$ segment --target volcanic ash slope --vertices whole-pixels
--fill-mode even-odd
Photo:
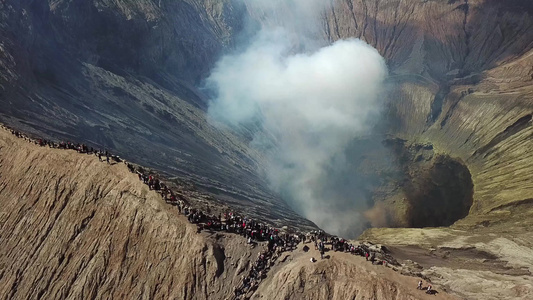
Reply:
[[[140,182],[122,163],[111,165],[101,162],[93,155],[79,154],[74,151],[37,147],[0,129],[0,293],[3,299],[74,299],[232,299],[234,287],[239,285],[263,246],[250,249],[243,237],[230,234],[196,233],[196,227],[188,222],[174,207],[166,204],[159,195]],[[320,257],[315,249],[305,253],[301,247],[296,251],[283,253],[254,294],[246,295],[259,299],[424,299],[425,294],[415,289],[418,278],[401,275],[389,268],[370,264],[362,258],[343,253],[328,253],[330,258],[311,264],[310,257]],[[451,299],[449,295],[442,292],[435,299]]]

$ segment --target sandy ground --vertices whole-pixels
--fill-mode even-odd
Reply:
[[[493,227],[473,227],[469,230],[446,228],[411,229],[372,229],[364,234],[363,238],[387,245],[393,256],[405,264],[406,269],[415,274],[427,277],[450,292],[458,295],[467,299],[521,299],[526,300],[533,299],[533,254],[532,250],[533,238],[526,227],[516,225],[515,221],[524,222],[520,215],[516,215],[516,220],[511,219],[507,222],[500,222]],[[468,218],[462,221],[462,228],[469,222]],[[521,209],[524,214],[529,214],[528,210]]]
[[[438,293],[434,295],[428,295],[424,292],[416,289],[418,282],[421,278],[403,275],[390,267],[381,265],[373,265],[364,258],[346,253],[330,251],[326,252],[325,259],[320,259],[320,255],[311,243],[306,244],[312,249],[304,253],[302,244],[296,251],[286,254],[286,263],[276,265],[269,276],[254,295],[254,299],[260,299],[265,295],[277,290],[281,299],[313,299],[314,297],[327,295],[324,299],[375,299],[379,298],[386,299],[459,299],[461,298],[447,293],[438,285],[432,284]],[[316,258],[317,262],[310,262],[311,258]],[[424,280],[424,287],[429,283]],[[320,279],[316,280],[318,274]]]

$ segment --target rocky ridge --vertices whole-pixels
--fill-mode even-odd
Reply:
[[[527,299],[531,297],[531,236],[529,232],[532,210],[530,198],[533,193],[531,179],[533,136],[532,42],[533,8],[527,1],[467,1],[338,1],[326,15],[327,24],[323,34],[331,40],[355,36],[364,39],[379,50],[387,59],[391,70],[389,105],[386,114],[389,125],[381,128],[387,150],[381,155],[395,155],[400,174],[376,190],[385,208],[376,212],[390,215],[389,224],[404,227],[449,226],[450,222],[432,223],[441,215],[451,216],[452,209],[442,205],[453,202],[455,209],[466,204],[467,211],[456,217],[451,228],[413,229],[370,229],[359,238],[389,245],[397,257],[415,261],[413,271],[432,278],[467,299]]]
[[[265,163],[262,154],[249,147],[247,137],[210,123],[205,114],[207,97],[197,88],[220,54],[233,48],[245,20],[276,23],[253,10],[253,5],[236,1],[147,1],[94,1],[78,5],[65,1],[2,1],[0,10],[2,35],[0,79],[3,120],[18,128],[44,136],[82,140],[102,148],[106,147],[131,160],[186,179],[249,213],[288,221],[305,221],[292,212],[259,175]],[[446,225],[465,216],[465,210],[481,215],[500,205],[527,202],[533,188],[529,182],[531,135],[531,84],[532,10],[528,1],[516,0],[504,2],[490,0],[448,1],[347,1],[335,0],[317,22],[322,29],[312,33],[331,42],[347,38],[360,38],[376,48],[386,58],[391,74],[388,84],[386,119],[370,140],[392,146],[379,153],[372,146],[353,155],[361,157],[360,172],[369,172],[370,181],[375,182],[366,201],[374,204],[372,215],[382,207],[391,207],[383,220],[369,220],[373,225],[400,226],[427,226]],[[420,209],[419,199],[429,195],[445,202],[453,198],[462,198],[465,209],[457,212],[448,207],[439,207],[424,218],[430,220],[443,209],[454,215],[452,219],[433,224],[411,218],[412,212]],[[442,160],[452,172],[461,166],[466,170],[458,181],[432,178],[432,170],[441,169]],[[418,191],[424,182],[438,181],[433,189]],[[426,154],[418,153],[420,147],[432,147]],[[255,211],[254,203],[269,209]],[[391,166],[378,165],[392,159]],[[446,195],[448,189],[456,191]]]
[[[363,238],[389,245],[407,259],[420,260],[420,271],[467,298],[529,298],[530,294],[530,223],[531,211],[532,127],[532,9],[528,1],[469,0],[465,1],[336,1],[323,16],[322,36],[328,40],[357,37],[375,46],[386,59],[391,71],[385,123],[368,141],[385,144],[385,149],[358,153],[362,159],[359,168],[382,180],[372,194],[373,208],[366,213],[374,226],[441,226],[456,222],[451,228],[427,229],[374,229],[364,233]],[[246,138],[211,125],[205,117],[205,99],[195,86],[223,48],[231,46],[244,11],[231,1],[185,1],[175,4],[164,1],[91,1],[78,6],[68,1],[1,1],[0,9],[0,85],[1,115],[3,120],[21,129],[59,138],[80,140],[114,150],[141,163],[184,177],[251,213],[260,205],[259,215],[276,217],[283,221],[300,219],[287,208],[255,173],[262,163],[261,154],[248,149]],[[442,204],[453,198],[455,206],[465,207],[453,218],[431,223],[435,215],[455,211],[453,207],[423,201],[436,198]],[[393,157],[392,165],[383,165],[384,158]],[[198,30],[189,35],[184,27]],[[110,28],[116,30],[107,36],[103,33]],[[482,282],[491,282],[491,290]],[[450,176],[433,176],[444,173]]]
[[[0,32],[3,38],[0,42],[0,100],[3,104],[0,113],[3,122],[21,130],[45,138],[82,141],[91,146],[112,151],[130,160],[166,173],[170,177],[177,176],[254,215],[277,219],[281,221],[313,224],[297,215],[270,190],[266,181],[257,175],[264,163],[262,154],[250,148],[245,138],[209,121],[205,113],[207,100],[197,87],[224,48],[231,46],[241,25],[243,9],[231,1],[92,1],[74,4],[70,1],[0,1]]]
[[[531,121],[533,110],[532,70],[533,24],[533,9],[527,1],[509,1],[505,2],[485,0],[471,1],[373,1],[337,1],[325,15],[324,36],[332,41],[344,38],[357,37],[374,46],[387,60],[391,74],[389,81],[390,92],[387,100],[389,104],[386,114],[388,125],[381,128],[390,146],[398,138],[401,142],[401,152],[397,147],[383,155],[397,155],[400,169],[408,168],[413,172],[424,173],[426,161],[435,166],[437,156],[444,155],[465,166],[470,174],[473,186],[470,214],[484,214],[499,205],[524,202],[533,194],[529,169],[533,168],[531,154],[533,127]],[[399,183],[400,191],[392,191],[388,203],[396,206],[396,210],[405,211],[405,206],[413,205],[408,186],[417,185],[414,178],[402,175]],[[409,226],[412,221],[393,212],[399,224]],[[431,153],[420,156],[419,147],[430,147]],[[471,179],[462,175],[458,186]],[[402,180],[411,181],[406,186]]]
[[[205,232],[201,234],[173,207],[165,203],[158,194],[139,181],[136,174],[129,172],[125,164],[105,164],[93,155],[81,154],[71,150],[52,149],[35,145],[14,137],[4,130],[0,130],[0,199],[2,206],[0,213],[0,235],[3,242],[1,258],[0,288],[4,299],[72,298],[213,299],[234,299],[233,289],[241,284],[241,276],[250,270],[252,262],[265,245],[253,248],[240,236],[219,232]],[[315,284],[314,274],[321,274],[324,288],[336,286],[339,291],[328,296],[320,289],[325,298],[341,298],[349,294],[360,300],[372,295],[373,299],[417,299],[425,293],[413,289],[416,278],[401,275],[386,267],[371,265],[363,259],[346,253],[331,253],[326,260],[313,264],[308,261],[317,251],[305,251],[301,246],[295,252],[288,252],[277,261],[256,293],[251,292],[247,297],[285,297],[314,300],[318,291],[296,290],[289,287],[294,284]],[[436,299],[453,299],[441,292]],[[349,279],[357,274],[362,279],[354,282]],[[287,272],[300,275],[286,277]],[[349,281],[338,282],[338,276]]]

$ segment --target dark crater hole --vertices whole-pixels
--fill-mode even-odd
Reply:
[[[464,164],[446,155],[439,155],[432,160],[432,164],[419,169],[417,173],[412,175],[410,181],[406,186],[405,190],[408,202],[407,218],[409,226],[418,228],[425,227],[429,227],[450,226],[456,221],[467,216],[473,201],[473,184],[470,172]]]

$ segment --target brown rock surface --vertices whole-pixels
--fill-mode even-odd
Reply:
[[[391,71],[388,118],[386,145],[396,157],[402,175],[379,188],[377,197],[386,203],[385,209],[371,212],[392,215],[390,223],[399,226],[439,226],[433,222],[439,214],[449,216],[450,210],[443,205],[471,195],[472,204],[466,216],[449,228],[421,229],[370,229],[360,237],[390,246],[394,254],[405,260],[414,260],[423,269],[422,273],[468,299],[529,299],[533,297],[531,249],[533,245],[532,225],[533,165],[533,59],[533,7],[530,2],[521,0],[505,1],[478,0],[450,1],[344,1],[338,0],[326,15],[324,35],[333,41],[341,38],[358,37],[375,46],[387,60]],[[448,157],[449,163],[438,162],[439,157]],[[425,224],[414,224],[425,218]],[[448,179],[441,177],[449,171]]]
[[[245,246],[245,240],[233,235],[209,236],[196,234],[196,226],[192,225],[172,207],[164,203],[160,196],[139,181],[136,175],[128,172],[124,164],[109,166],[91,155],[83,155],[73,151],[42,148],[13,137],[4,130],[0,130],[0,235],[1,239],[0,264],[0,292],[2,299],[60,299],[64,298],[133,299],[223,299],[233,294],[233,288],[240,280],[239,269],[247,268],[249,261],[255,259],[256,253]]]
[[[315,250],[311,250],[307,253],[300,251],[291,255],[289,262],[275,268],[272,276],[265,280],[251,299],[272,299],[270,295],[277,295],[277,299],[353,299],[357,300],[368,299],[388,299],[392,300],[409,299],[458,299],[444,292],[440,288],[433,285],[439,292],[435,295],[427,295],[422,291],[416,289],[419,278],[402,275],[390,268],[379,265],[373,265],[366,261],[363,257],[355,256],[345,253],[339,253],[331,251],[326,253],[327,259],[320,260],[320,254]],[[314,263],[309,262],[312,257],[319,260]]]
[[[533,8],[527,0],[425,0],[336,0],[323,17],[323,36],[330,41],[357,36],[374,46],[386,58],[390,69],[387,121],[376,135],[379,143],[384,142],[388,150],[360,152],[365,159],[360,168],[383,180],[370,199],[378,204],[366,214],[376,226],[440,226],[459,220],[450,228],[424,229],[372,229],[362,237],[389,245],[398,257],[418,262],[418,272],[468,299],[527,299],[531,298],[533,161]],[[20,1],[0,1],[0,94],[2,119],[23,129],[55,137],[72,138],[104,146],[175,175],[184,176],[251,213],[278,218],[282,222],[299,218],[271,192],[255,172],[263,163],[261,155],[248,148],[246,138],[212,126],[205,117],[205,100],[194,87],[222,50],[231,44],[245,12],[231,1],[91,1],[76,6],[72,1]],[[58,297],[64,293],[86,297],[95,291],[101,296],[150,297],[203,297],[213,291],[218,298],[231,294],[229,285],[216,278],[217,269],[208,257],[218,243],[227,248],[226,257],[240,257],[239,250],[194,234],[186,223],[119,166],[107,167],[90,158],[55,150],[36,149],[2,134],[0,178],[2,253],[0,283],[7,297]],[[343,296],[329,280],[319,284],[316,292],[307,285],[300,289],[294,282],[315,280],[311,274],[325,266],[348,272],[356,272],[336,259],[311,266],[302,263],[275,274],[260,289],[265,296],[280,290],[288,297]],[[222,275],[236,283],[236,272],[225,270]],[[282,290],[283,276],[293,279],[286,290]],[[434,218],[444,212],[454,212],[454,218]],[[176,251],[177,260],[165,259],[170,251]],[[392,154],[395,166],[383,166]],[[210,285],[198,281],[195,276],[209,279]],[[456,212],[448,203],[465,208]],[[138,274],[148,274],[139,282]],[[162,285],[149,284],[161,280]]]
[[[469,176],[456,176],[456,185],[427,175],[427,170],[436,164],[436,157],[447,156],[456,164],[463,164],[470,174],[473,186],[470,215],[481,215],[501,206],[526,204],[533,194],[532,172],[533,164],[533,124],[533,72],[533,8],[528,1],[515,0],[511,1],[474,0],[460,1],[391,1],[337,0],[325,17],[326,23],[324,34],[330,40],[353,37],[361,38],[375,47],[387,60],[391,74],[389,86],[387,125],[384,131],[402,174],[394,187],[378,197],[395,207],[393,214],[397,225],[414,225],[408,214],[397,214],[416,202],[410,189],[427,179],[447,188],[437,191],[428,191],[418,188],[416,194],[428,198],[440,198],[452,203],[454,197],[444,195],[446,190],[468,186]],[[424,210],[431,210],[434,205],[426,203]],[[430,147],[430,152],[422,153],[422,147]],[[397,148],[398,140],[402,146]],[[439,225],[450,225],[444,222]]]
[[[69,0],[49,1],[0,1],[0,118],[2,122],[25,132],[34,133],[41,137],[82,142],[94,147],[109,150],[129,160],[184,179],[257,217],[278,219],[282,222],[305,224],[311,227],[317,227],[295,213],[269,189],[267,181],[256,173],[264,166],[263,155],[248,146],[248,140],[236,133],[211,123],[206,116],[207,99],[199,90],[200,80],[206,76],[222,50],[233,43],[234,36],[242,26],[244,12],[239,2],[203,0],[177,1],[165,0],[119,1],[115,0],[75,2]]]
[[[124,164],[107,165],[93,156],[70,151],[40,147],[13,136],[4,130],[0,130],[0,289],[1,299],[77,299],[231,299],[235,288],[262,246],[250,249],[243,237],[229,234],[196,234],[196,226],[191,224],[171,206],[164,203],[160,196],[139,181],[136,175],[129,172]],[[254,299],[403,299],[455,299],[442,291],[434,298],[414,289],[418,278],[401,275],[389,268],[371,265],[362,258],[343,253],[330,253],[331,258],[315,263],[308,261],[312,256],[319,257],[317,251],[304,252],[301,248],[296,251],[284,254],[254,295]]]
[[[482,228],[460,228],[456,226],[448,228],[414,229],[410,228],[398,229],[373,229],[366,231],[360,238],[386,244],[393,256],[402,261],[404,268],[409,272],[430,278],[433,282],[466,299],[531,299],[533,295],[533,250],[533,237],[529,231],[531,227],[531,210],[517,214],[498,225]],[[495,220],[498,216],[490,216]]]

